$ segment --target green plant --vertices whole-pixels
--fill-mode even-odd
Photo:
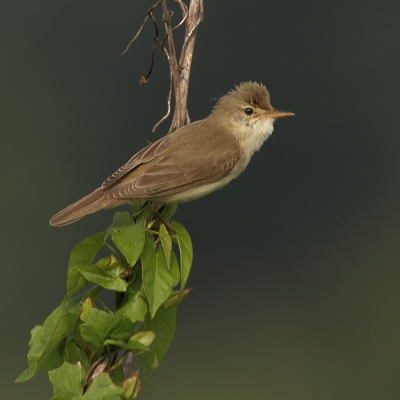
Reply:
[[[131,367],[132,357],[138,357],[142,374],[145,380],[163,359],[174,336],[176,326],[177,306],[191,290],[185,287],[191,268],[193,256],[191,240],[185,228],[173,220],[167,227],[152,215],[149,204],[142,201],[131,201],[131,212],[117,212],[109,229],[86,238],[72,249],[68,266],[66,297],[41,325],[32,328],[28,356],[29,367],[17,379],[17,383],[30,379],[40,370],[47,374],[54,388],[54,399],[72,400],[83,399],[136,399],[140,389],[140,373]],[[115,291],[115,306],[112,311],[99,296],[106,291]],[[165,206],[161,214],[163,220],[171,220],[177,206]],[[99,251],[104,248],[110,251],[109,255],[100,258]]]

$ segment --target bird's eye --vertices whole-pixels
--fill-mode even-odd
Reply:
[[[244,109],[245,114],[250,116],[251,115],[253,114],[254,110],[252,108],[248,107]]]

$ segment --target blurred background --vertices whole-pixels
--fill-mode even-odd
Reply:
[[[205,1],[205,16],[197,37],[189,94],[189,110],[192,121],[208,116],[214,100],[246,79],[262,82],[268,87],[274,107],[295,112],[296,117],[276,122],[274,134],[252,160],[246,171],[227,187],[203,199],[180,206],[176,218],[190,231],[196,256],[189,284],[194,290],[180,307],[176,338],[162,365],[143,387],[140,399],[363,400],[400,399],[400,244],[400,137],[399,132],[400,46],[399,1],[368,1]],[[148,86],[140,87],[139,78],[147,73],[150,63],[153,29],[149,22],[126,56],[120,55],[141,24],[152,1],[19,1],[0,4],[1,75],[0,84],[1,145],[0,149],[1,181],[2,263],[0,285],[1,305],[1,397],[9,399],[50,399],[53,390],[42,373],[27,383],[15,385],[12,381],[27,367],[26,356],[31,328],[42,321],[58,305],[65,293],[66,266],[71,248],[87,236],[105,229],[110,224],[114,211],[99,212],[63,229],[50,228],[48,221],[53,214],[99,186],[103,180],[147,143],[166,134],[170,120],[152,134],[151,129],[165,112],[168,87],[168,65],[159,51]],[[177,23],[180,10],[171,2]]]

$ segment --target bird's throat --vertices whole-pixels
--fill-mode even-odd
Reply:
[[[262,145],[268,137],[272,134],[273,130],[273,119],[267,118],[269,119],[262,119],[254,120],[252,124],[245,127],[241,135],[238,135],[239,141],[241,146],[249,161],[253,154],[260,149]]]

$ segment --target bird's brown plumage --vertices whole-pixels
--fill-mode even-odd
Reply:
[[[231,135],[222,127],[215,131],[212,139],[214,144],[211,151],[203,152],[201,157],[196,157],[202,152],[204,145],[203,131],[211,122],[205,119],[193,123],[182,128],[160,139],[141,150],[108,178],[104,182],[98,189],[59,212],[50,221],[50,225],[64,225],[75,221],[90,213],[106,208],[120,205],[132,199],[148,199],[164,205],[170,202],[164,197],[180,193],[196,187],[216,182],[229,173],[239,161],[241,149],[239,145]]]
[[[293,114],[274,110],[270,103],[268,91],[264,85],[253,82],[247,82],[241,84],[218,100],[212,112],[208,117],[185,126],[147,146],[136,154],[125,164],[116,171],[95,191],[56,214],[50,221],[50,225],[64,225],[75,221],[86,215],[102,209],[119,205],[133,199],[146,199],[161,204],[179,203],[196,199],[209,193],[225,185],[240,174],[246,166],[254,152],[258,150],[273,129],[272,124],[275,118],[288,116]]]

